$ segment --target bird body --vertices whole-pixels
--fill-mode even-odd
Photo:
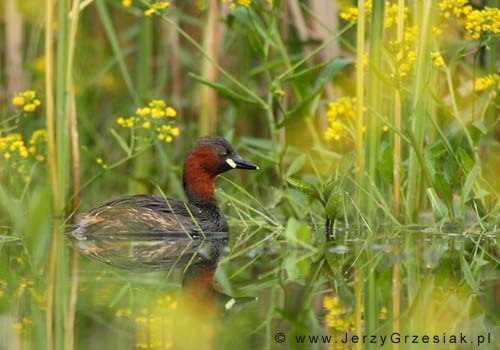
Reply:
[[[183,173],[183,184],[188,202],[151,195],[129,195],[109,201],[83,214],[68,235],[80,252],[110,265],[137,271],[165,270],[177,266],[185,266],[189,263],[215,266],[227,242],[228,225],[224,215],[218,206],[215,196],[215,179],[217,175],[232,169],[258,169],[258,167],[240,157],[225,139],[215,136],[199,138],[186,158]]]

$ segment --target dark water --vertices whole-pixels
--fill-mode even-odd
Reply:
[[[313,232],[310,236],[292,237],[280,230],[233,230],[229,238],[223,234],[194,238],[181,233],[155,236],[102,237],[76,242],[81,252],[76,327],[76,349],[271,349],[500,349],[500,256],[497,233],[466,233],[431,229],[413,228],[409,230],[372,233],[338,230],[335,241],[327,241],[321,232]],[[14,298],[1,298],[3,333],[0,337],[0,349],[37,348],[37,326],[34,321],[34,296],[24,292],[15,304]],[[16,333],[4,333],[22,317],[31,317],[32,321]],[[207,291],[205,276],[216,267],[215,285]],[[14,251],[19,242],[0,243],[1,252]],[[8,281],[14,286],[18,289],[20,281]],[[197,281],[189,288],[187,281]]]

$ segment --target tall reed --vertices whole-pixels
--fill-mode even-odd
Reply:
[[[76,40],[78,29],[80,10],[80,0],[73,0],[71,13],[72,13],[71,21],[69,32],[68,59],[66,77],[66,89],[68,96],[69,121],[70,125],[71,151],[72,166],[71,173],[72,183],[71,206],[72,222],[74,222],[74,217],[79,205],[80,177],[80,157],[79,148],[80,150],[77,120],[76,99],[74,92],[74,88],[73,75]],[[76,249],[72,247],[71,254],[71,275],[69,295],[68,314],[66,326],[66,336],[65,349],[70,350],[74,349],[74,331],[76,314],[76,310],[79,266],[78,253]]]
[[[47,138],[49,178],[50,176],[52,195],[52,213],[54,217],[52,232],[52,238],[48,271],[46,318],[46,335],[47,349],[50,350],[54,349],[53,337],[54,290],[57,252],[59,235],[58,225],[55,219],[59,216],[60,206],[58,201],[59,197],[58,178],[55,139],[54,90],[54,75],[53,71],[54,63],[54,57],[53,53],[54,47],[53,27],[54,17],[54,0],[46,0],[45,39],[45,70],[46,74],[45,81]]]

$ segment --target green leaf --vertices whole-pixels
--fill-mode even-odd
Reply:
[[[336,178],[328,181],[323,185],[323,197],[326,201],[331,196],[334,191],[337,192],[338,192],[338,187],[341,181],[340,178]]]
[[[308,243],[311,239],[312,234],[311,229],[306,223],[299,221],[294,218],[290,218],[287,223],[284,234],[287,242],[290,246],[295,247],[301,247],[300,242]]]
[[[197,75],[193,73],[189,73],[189,76],[201,83],[205,85],[209,86],[217,91],[220,95],[229,99],[235,102],[243,102],[251,104],[260,105],[258,101],[240,95],[236,93],[231,89],[223,85],[206,79],[201,76]]]
[[[437,219],[441,219],[446,217],[448,213],[448,210],[446,205],[439,198],[436,194],[434,189],[432,188],[428,188],[426,192],[427,195],[432,207],[434,217]]]
[[[458,150],[458,154],[461,164],[462,167],[467,173],[471,171],[471,170],[475,164],[473,160],[469,155],[464,149],[460,147]]]
[[[477,284],[473,276],[469,266],[463,255],[460,255],[461,270],[463,271],[464,277],[466,282],[475,294],[478,295],[480,294],[479,286]]]
[[[380,162],[378,165],[378,170],[380,174],[382,179],[390,183],[394,182],[393,181],[393,171],[394,155],[393,157],[394,152],[394,148],[389,146],[390,147],[387,147],[383,150]]]
[[[477,129],[484,135],[485,135],[489,132],[488,131],[486,127],[483,122],[484,121],[478,120],[475,121],[471,124]]]
[[[341,206],[341,194],[337,192],[333,192],[328,198],[325,207],[325,213],[328,218],[333,220],[336,219],[339,209]]]
[[[450,186],[447,180],[443,174],[441,173],[436,173],[434,177],[435,188],[445,201],[450,202],[452,199],[452,191]]]
[[[316,199],[317,199],[321,198],[317,190],[314,186],[309,183],[302,180],[290,177],[287,180],[288,184],[293,188],[307,195]]]
[[[475,164],[471,171],[468,174],[464,183],[462,191],[462,197],[466,203],[470,199],[469,196],[472,190],[474,184],[478,175],[480,172],[481,168],[479,164]]]
[[[286,177],[289,177],[301,170],[305,163],[306,159],[307,158],[305,154],[303,154],[294,159],[294,160],[291,164],[286,173]]]

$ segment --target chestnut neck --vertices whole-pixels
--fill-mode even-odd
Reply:
[[[218,158],[209,147],[198,147],[189,154],[184,165],[183,176],[183,185],[189,203],[201,206],[216,206],[217,202],[215,196],[215,178],[217,174],[216,169],[218,165]]]

